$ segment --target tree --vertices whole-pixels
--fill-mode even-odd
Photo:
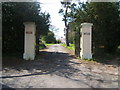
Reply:
[[[56,43],[56,40],[53,32],[51,31],[49,31],[47,35],[42,37],[42,41],[44,41],[46,43]]]
[[[66,46],[69,46],[68,35],[69,30],[68,32],[69,29],[67,28],[69,28],[68,23],[68,9],[70,8],[70,4],[72,3],[68,2],[61,2],[62,5],[64,5],[65,11],[64,9],[60,9],[59,12],[59,13],[63,15],[63,20],[65,24],[65,29],[66,33],[65,31],[66,41]]]
[[[74,24],[71,24],[75,27],[80,27],[80,24],[84,22],[93,23],[93,45],[95,48],[95,50],[99,49],[99,46],[104,46],[104,51],[107,52],[114,52],[120,43],[119,44],[120,40],[120,34],[119,36],[120,32],[120,22],[119,17],[120,19],[118,8],[119,8],[119,4],[117,3],[97,3],[91,2],[93,3],[87,3],[83,4],[79,3],[78,7],[77,5],[72,5],[70,14],[71,22]],[[99,53],[99,50],[98,51]]]
[[[38,18],[37,21],[37,25],[36,38],[36,54],[39,54],[39,43],[40,41],[39,42],[40,36],[41,35],[47,35],[49,31],[50,21],[49,22],[50,17],[51,16],[47,13],[48,14],[44,13],[39,14],[42,16]]]
[[[75,37],[75,32],[70,28],[69,27],[68,38],[69,43],[72,43],[73,45]]]
[[[94,11],[94,15],[92,16],[95,16],[91,18],[93,18],[93,22],[92,20],[94,26],[93,29],[94,27],[93,34],[93,38],[94,46],[97,48],[101,45],[105,46],[104,47],[104,51],[108,53],[115,52],[118,46],[119,44],[120,46],[120,41],[119,37],[120,39],[119,33],[120,35],[120,28],[119,13],[118,9],[119,7],[118,3],[91,3],[90,5],[91,11]]]
[[[82,8],[84,4],[80,4],[82,3],[78,4],[81,6],[76,7],[78,6],[74,3],[72,4],[70,10],[71,8],[71,12],[67,14],[70,14],[68,15],[70,18],[69,22],[70,20],[71,22],[69,24],[71,31],[74,32],[74,37],[75,51],[75,55],[79,57],[80,55],[80,25],[82,22],[84,18],[84,14],[82,10]]]
[[[21,2],[3,2],[2,5],[2,25],[3,33],[2,31],[3,39],[3,46],[2,50],[3,48],[3,53],[10,53],[14,52],[12,53],[20,52],[22,55],[24,48],[24,27],[23,23],[26,22],[35,22],[37,27],[37,32],[36,34],[37,38],[36,36],[37,40],[36,43],[37,43],[39,35],[43,35],[47,34],[47,33],[49,29],[49,19],[50,15],[45,13],[43,13],[41,12],[40,3],[34,2],[23,2],[25,3]]]

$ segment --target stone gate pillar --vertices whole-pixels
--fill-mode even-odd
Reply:
[[[35,58],[35,36],[36,26],[34,22],[26,22],[24,23],[25,27],[25,31],[24,35],[25,33],[24,42],[24,50],[23,59],[28,60],[34,60]]]
[[[92,25],[94,24],[88,23],[82,23],[81,26],[82,26],[81,29],[81,40],[80,38],[81,43],[80,46],[81,50],[80,55],[81,59],[92,59],[92,51],[91,53],[92,47]]]

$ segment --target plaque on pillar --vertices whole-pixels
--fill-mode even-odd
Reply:
[[[26,31],[26,34],[32,34],[32,31]]]

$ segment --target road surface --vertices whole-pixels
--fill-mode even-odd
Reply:
[[[20,65],[19,65],[16,67],[7,68],[7,67],[3,69],[2,82],[3,87],[16,88],[118,88],[118,67],[114,67],[111,65],[104,65],[99,63],[91,62],[84,62],[83,60],[77,59],[71,55],[74,53],[58,44],[55,44],[57,45],[53,45],[46,48],[48,49],[41,50],[40,55],[36,60],[32,61],[28,61],[27,63]]]

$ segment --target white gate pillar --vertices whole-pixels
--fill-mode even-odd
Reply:
[[[24,42],[24,50],[23,59],[28,60],[34,60],[35,58],[35,36],[36,26],[34,22],[26,22],[24,23],[25,27],[25,31],[24,35],[25,33]]]
[[[81,31],[81,40],[80,38],[81,42],[80,44],[81,52],[80,53],[81,59],[92,59],[92,51],[91,53],[92,47],[92,25],[94,24],[88,23],[82,23],[81,26],[82,26]]]

